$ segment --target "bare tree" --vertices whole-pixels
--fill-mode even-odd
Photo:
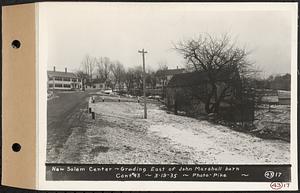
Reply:
[[[159,63],[159,68],[156,73],[156,77],[158,82],[162,85],[162,98],[165,98],[166,93],[166,89],[165,89],[167,82],[167,77],[166,73],[165,73],[168,68],[167,63],[162,61],[160,62]]]
[[[127,92],[132,94],[134,87],[134,70],[133,68],[129,68],[126,72],[124,77],[124,81],[126,85],[127,89]]]
[[[134,82],[135,94],[137,95],[141,95],[143,90],[143,70],[142,66],[137,66],[133,68],[133,74],[134,72],[133,78],[134,76]]]
[[[110,70],[112,74],[114,82],[114,88],[117,84],[119,88],[119,89],[123,89],[123,86],[125,74],[125,69],[123,65],[123,63],[122,65],[119,61],[115,61],[117,62],[111,63],[110,68]]]
[[[218,113],[220,103],[224,98],[229,90],[231,86],[241,86],[239,81],[241,76],[246,76],[249,71],[251,64],[247,59],[248,53],[245,48],[241,48],[236,45],[227,34],[220,37],[215,37],[205,34],[206,35],[201,35],[196,39],[191,39],[177,43],[174,47],[178,52],[182,54],[185,60],[186,60],[187,66],[195,71],[202,72],[206,72],[208,80],[209,89],[207,89],[207,95],[205,101],[205,109],[207,113]],[[223,86],[218,86],[217,83],[221,81]]]
[[[156,86],[156,72],[150,69],[148,69],[146,76],[146,85],[150,86],[151,88],[155,88]]]
[[[90,56],[91,55],[86,55],[83,59],[81,64],[82,64],[85,73],[89,75],[88,76],[90,80],[91,81],[95,65],[96,60],[94,60],[96,59]]]
[[[105,87],[107,87],[110,82],[109,78],[110,72],[110,65],[111,63],[109,58],[107,57],[101,57],[97,59],[96,58],[97,74],[98,74],[100,79],[104,82],[105,82]]]
[[[161,60],[157,63],[158,65],[158,70],[161,70],[168,69],[168,66],[167,61],[163,60]]]
[[[80,70],[76,72],[76,74],[82,81],[82,87],[84,91],[85,87],[85,86],[87,78],[89,77],[88,74],[81,70]]]

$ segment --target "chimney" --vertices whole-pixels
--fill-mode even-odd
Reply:
[[[67,68],[65,68],[65,73],[67,73]]]
[[[53,70],[55,73],[55,66],[53,66]]]

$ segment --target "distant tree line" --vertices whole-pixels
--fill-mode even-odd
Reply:
[[[101,82],[104,83],[106,88],[117,89],[126,93],[136,95],[142,95],[143,83],[143,73],[142,66],[135,66],[127,68],[118,60],[112,60],[108,57],[94,57],[87,54],[83,59],[81,63],[81,70],[77,71],[77,75],[85,80],[85,85],[92,86],[94,80],[96,79]],[[155,88],[157,80],[156,75],[157,71],[152,70],[149,68],[146,73],[146,85],[151,88]]]

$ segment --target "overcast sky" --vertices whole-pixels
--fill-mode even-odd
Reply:
[[[171,4],[145,3],[122,3],[43,3],[42,9],[44,16],[41,21],[47,25],[48,59],[48,69],[52,69],[55,64],[57,70],[62,70],[66,67],[73,71],[78,70],[85,55],[89,55],[98,57],[105,56],[121,62],[126,67],[141,65],[142,60],[138,50],[144,48],[148,51],[146,58],[146,65],[156,70],[159,63],[165,63],[171,68],[184,67],[184,59],[172,47],[172,42],[176,43],[181,40],[195,37],[201,33],[208,33],[212,35],[220,35],[228,33],[241,45],[253,51],[249,57],[263,71],[265,75],[290,72],[291,58],[291,23],[292,13],[281,6],[265,6],[253,7],[246,5],[237,6],[205,4],[185,4],[175,3]]]

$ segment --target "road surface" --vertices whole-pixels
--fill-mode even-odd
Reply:
[[[87,108],[87,102],[91,92],[87,91],[85,92],[59,92],[55,93],[56,97],[52,99],[47,102],[47,150],[52,149],[52,151],[56,151],[56,154],[59,154],[59,152],[63,147],[64,144],[72,132],[71,128],[83,126],[83,113],[82,109]]]

